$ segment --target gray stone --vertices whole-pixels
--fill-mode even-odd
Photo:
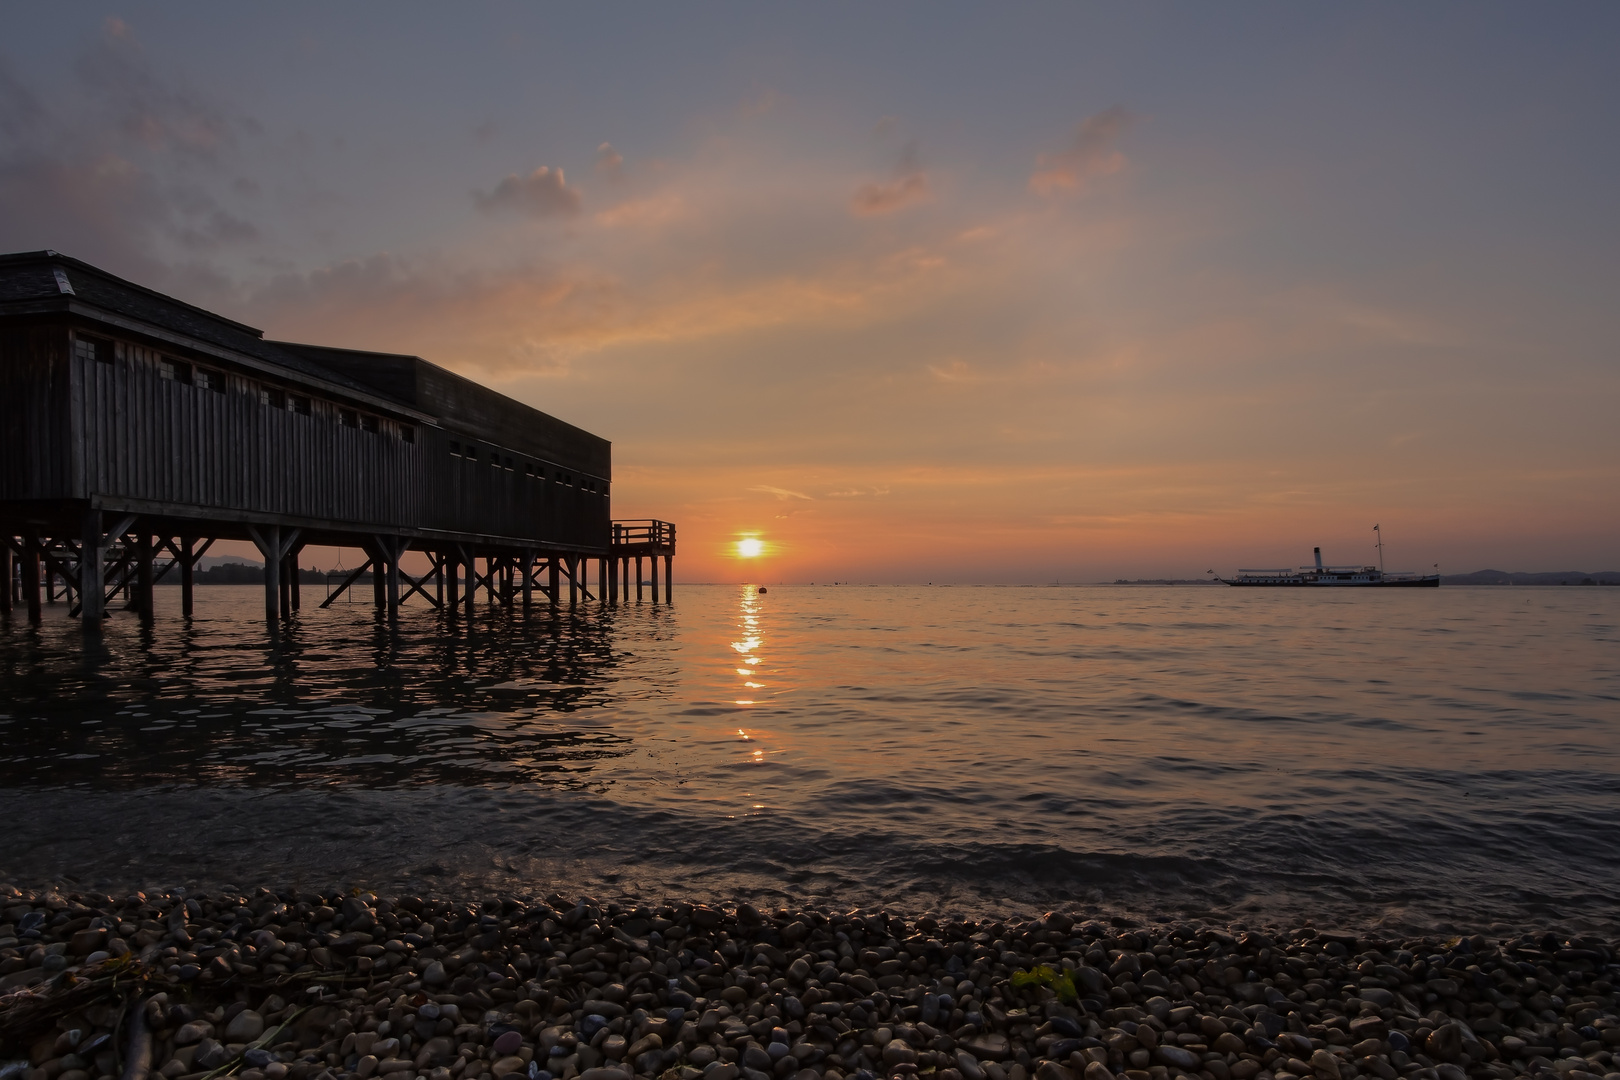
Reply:
[[[259,1038],[264,1033],[265,1025],[262,1015],[252,1010],[243,1010],[229,1021],[224,1032],[224,1042],[229,1043],[249,1043]]]
[[[1154,1059],[1164,1065],[1187,1072],[1197,1072],[1202,1066],[1202,1059],[1192,1052],[1177,1046],[1158,1045],[1153,1052]]]

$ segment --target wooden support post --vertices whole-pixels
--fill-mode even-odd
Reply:
[[[560,581],[561,577],[558,557],[554,553],[548,560],[549,586],[550,603],[554,609],[560,604]]]
[[[32,535],[24,538],[22,557],[22,583],[28,620],[32,625],[38,625],[42,621],[41,598],[40,561],[37,541]]]
[[[467,615],[470,619],[473,614],[476,589],[476,575],[475,558],[468,549],[462,548],[462,564],[464,568],[465,580],[464,602]]]
[[[623,583],[622,596],[624,601],[628,603],[630,596],[630,571],[632,559],[628,556],[621,558],[621,565]]]
[[[266,617],[273,624],[283,611],[280,607],[282,570],[289,552],[294,549],[301,530],[296,528],[285,530],[278,526],[261,526],[248,525],[249,535],[264,558],[265,576]]]
[[[54,605],[57,599],[56,594],[56,585],[57,575],[54,569],[47,563],[44,570],[44,584],[45,604]]]
[[[649,557],[650,568],[650,581],[652,602],[656,604],[659,600],[659,557],[655,554]]]
[[[636,598],[639,603],[643,599],[643,585],[644,575],[643,558],[639,554],[635,559],[635,575],[636,579],[635,584]]]
[[[447,601],[447,611],[453,615],[458,613],[460,601],[459,563],[453,552],[445,552],[443,556],[445,594]]]
[[[521,579],[522,601],[524,609],[528,610],[532,604],[532,575],[534,567],[534,556],[532,552],[525,550],[521,556]]]
[[[194,609],[194,540],[190,537],[181,537],[180,542],[180,575],[182,610],[183,617],[192,618]],[[85,560],[90,556],[87,546]],[[85,571],[81,567],[81,579]],[[89,591],[87,586],[85,590],[87,596]]]
[[[606,602],[608,593],[608,584],[609,578],[607,558],[599,558],[597,562],[598,574],[598,591],[597,598],[599,602]]]
[[[261,553],[264,557],[265,579],[264,585],[267,620],[273,623],[280,617],[280,570],[282,564],[280,538],[281,529],[276,526],[267,526],[262,531],[263,543],[259,545]]]
[[[672,603],[672,569],[673,555],[664,555],[665,575],[664,574],[665,589],[665,603],[668,604]]]
[[[403,542],[389,537],[384,542],[388,547],[388,557],[386,575],[386,590],[387,612],[390,618],[397,617],[400,600],[400,579],[399,562],[402,555],[402,546]]]
[[[578,558],[570,554],[567,558],[568,572],[567,570],[569,606],[573,607],[577,605],[578,597]]]
[[[288,609],[293,612],[300,610],[301,606],[301,583],[298,563],[301,555],[303,545],[295,544],[287,556],[288,576]]]
[[[386,553],[377,546],[373,559],[373,597],[374,607],[381,613],[386,607],[387,566]]]
[[[611,556],[603,561],[604,580],[602,596],[606,602],[613,603],[617,602],[618,580],[617,559]]]
[[[102,515],[100,511],[91,510],[86,512],[81,522],[81,536],[80,578],[81,600],[80,613],[82,628],[87,633],[100,633],[104,616],[104,561],[106,540],[102,531]]]
[[[150,620],[154,612],[153,583],[153,567],[154,553],[151,534],[143,529],[137,536],[136,545],[136,593],[132,600],[132,604],[143,620]]]
[[[0,615],[9,616],[13,610],[16,586],[15,581],[16,570],[10,534],[0,539],[0,575],[4,580],[3,591],[0,591]]]
[[[433,573],[435,582],[435,597],[441,610],[444,608],[446,579],[448,557],[442,553],[430,553],[430,558],[434,559]]]

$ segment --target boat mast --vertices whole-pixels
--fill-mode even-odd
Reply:
[[[1380,560],[1379,567],[1381,575],[1384,571],[1384,561],[1382,551],[1382,544],[1380,526],[1375,523],[1373,530],[1377,539],[1376,544]]]

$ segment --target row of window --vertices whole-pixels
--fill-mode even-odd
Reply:
[[[408,443],[416,443],[415,426],[257,382],[144,348],[81,333],[75,333],[74,353],[79,359],[111,364],[115,358],[153,365],[162,379],[224,394],[233,378],[241,390],[257,397],[262,405],[304,416],[322,415],[334,419],[342,426],[377,434],[389,434]]]
[[[475,462],[486,456],[491,466],[508,471],[516,471],[516,465],[512,456],[504,456],[493,448],[481,452],[477,446],[471,443],[463,444],[455,440],[449,440],[448,447],[451,455]],[[569,473],[554,469],[549,476],[552,481],[561,485],[575,487],[590,493],[606,494],[606,487],[595,479],[586,477],[577,478]],[[522,472],[526,478],[544,481],[548,478],[544,466],[527,462],[522,465]]]

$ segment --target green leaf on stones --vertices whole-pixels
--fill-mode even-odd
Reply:
[[[1048,965],[1039,965],[1029,970],[1014,972],[1009,981],[1016,990],[1034,986],[1044,986],[1054,991],[1063,1003],[1072,1003],[1078,999],[1078,990],[1074,983],[1072,972],[1066,970],[1060,973]]]

